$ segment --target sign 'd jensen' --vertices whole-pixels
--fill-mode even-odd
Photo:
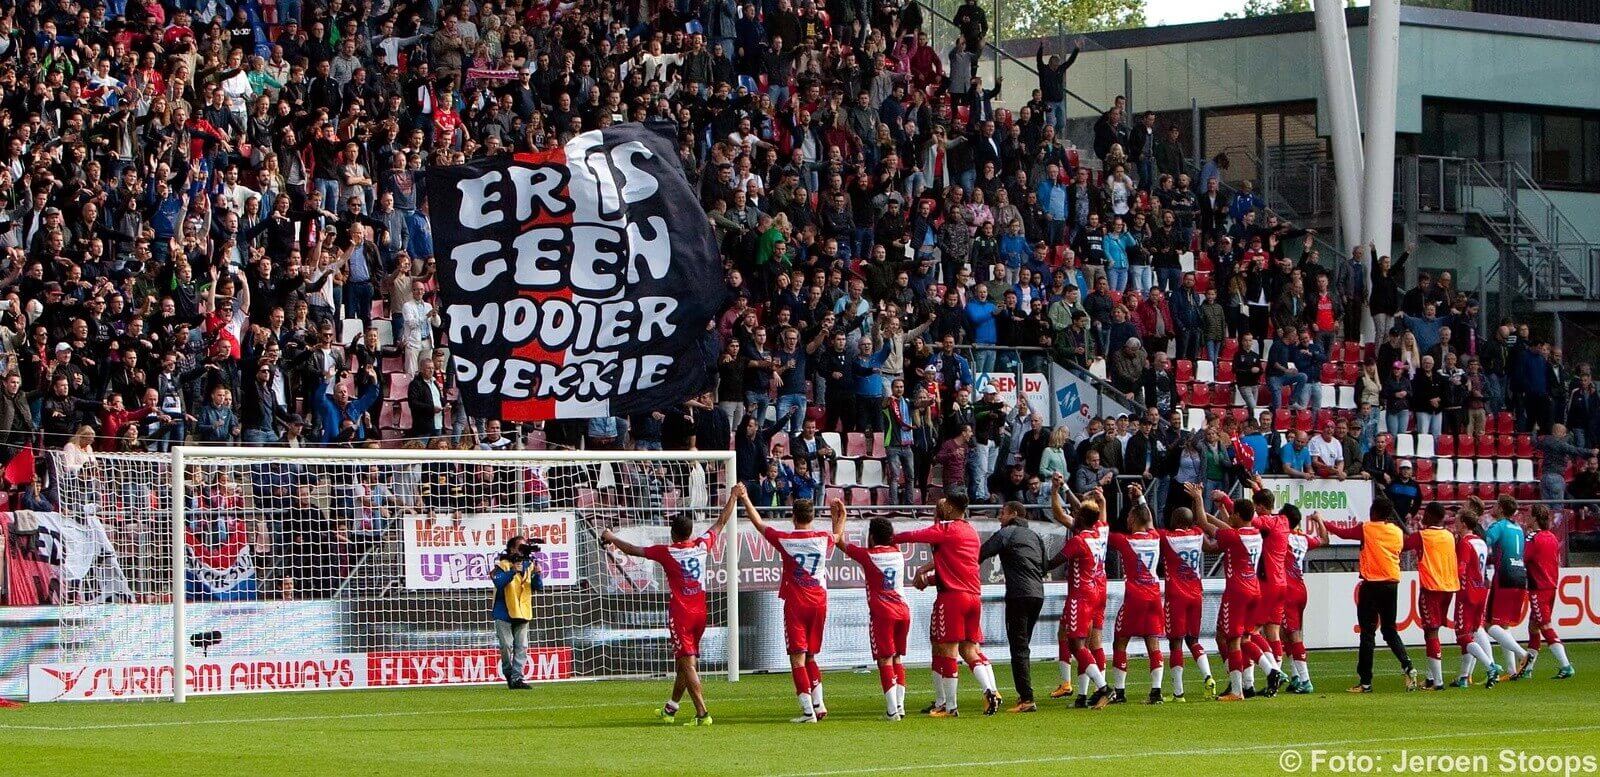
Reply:
[[[643,125],[626,124],[577,135],[561,148],[477,160],[430,174],[427,195],[439,258],[440,296],[459,387],[469,414],[515,421],[623,415],[673,404],[706,386],[715,356],[706,328],[721,304],[721,268],[713,234],[682,171],[671,139]]]

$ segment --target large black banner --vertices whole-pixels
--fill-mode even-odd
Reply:
[[[710,225],[678,163],[673,138],[640,124],[626,124],[579,135],[557,149],[489,158],[430,172],[425,186],[437,251],[440,302],[459,387],[469,414],[514,421],[622,415],[666,407],[707,386],[714,372],[708,326],[722,302],[721,266]]]

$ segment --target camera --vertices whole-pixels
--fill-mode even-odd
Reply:
[[[536,538],[517,537],[508,543],[507,551],[501,554],[502,559],[517,563],[527,560],[534,554],[540,552],[542,548],[542,541]]]

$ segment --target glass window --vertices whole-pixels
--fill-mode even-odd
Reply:
[[[1536,128],[1536,117],[1530,114],[1509,112],[1502,115],[1504,119],[1503,134],[1505,160],[1516,164],[1536,178],[1539,174],[1535,162],[1538,134]]]
[[[1504,159],[1502,144],[1502,115],[1498,112],[1487,112],[1482,115],[1483,137],[1483,161],[1498,162]]]
[[[1590,185],[1600,184],[1600,119],[1589,119],[1584,122],[1584,151],[1583,178],[1584,182]]]
[[[1475,114],[1447,111],[1441,113],[1439,137],[1441,148],[1441,155],[1477,158],[1481,156],[1479,126],[1480,118]]]
[[[1583,146],[1583,120],[1575,116],[1552,116],[1544,117],[1541,156],[1541,179],[1552,183],[1573,185],[1582,182]]]

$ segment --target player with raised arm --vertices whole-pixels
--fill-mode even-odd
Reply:
[[[1292,676],[1289,682],[1289,692],[1295,694],[1309,694],[1314,692],[1303,637],[1304,614],[1307,606],[1308,594],[1304,579],[1306,559],[1310,550],[1328,544],[1328,533],[1319,513],[1312,513],[1303,520],[1298,508],[1293,505],[1285,505],[1282,511],[1289,524],[1287,568],[1287,585],[1284,598],[1284,612],[1283,629],[1288,632],[1287,650],[1292,662]],[[1307,533],[1301,529],[1302,523],[1309,525],[1314,533]]]
[[[815,723],[826,717],[822,685],[822,674],[815,658],[822,646],[827,610],[827,563],[835,545],[831,532],[812,528],[815,508],[810,500],[796,500],[790,509],[794,530],[786,531],[776,529],[763,520],[746,492],[741,492],[740,497],[748,521],[779,553],[782,565],[779,595],[784,604],[785,640],[801,714],[790,721],[796,723]]]
[[[1459,588],[1455,601],[1453,622],[1458,645],[1462,654],[1460,675],[1450,686],[1457,688],[1470,687],[1475,663],[1483,663],[1487,673],[1486,689],[1497,683],[1503,669],[1493,661],[1491,640],[1485,630],[1490,586],[1490,552],[1480,533],[1484,506],[1478,497],[1472,495],[1458,512],[1456,527]]]
[[[1073,680],[1068,657],[1076,658],[1078,665],[1076,707],[1102,709],[1110,702],[1109,688],[1090,645],[1099,645],[1106,600],[1106,580],[1099,528],[1104,519],[1105,502],[1097,489],[1079,499],[1066,490],[1059,472],[1053,479],[1052,497],[1052,514],[1056,521],[1068,529],[1071,535],[1049,568],[1066,564],[1068,571],[1068,594],[1059,623],[1058,640],[1061,646],[1059,657],[1063,682],[1052,694],[1052,698],[1061,698],[1073,692]],[[1073,513],[1068,515],[1061,498],[1063,491],[1074,504]],[[1093,696],[1088,695],[1091,682],[1094,688]]]
[[[1220,511],[1216,517],[1204,511],[1204,491],[1202,485],[1190,483],[1184,485],[1193,502],[1193,510],[1205,532],[1214,539],[1223,555],[1226,582],[1217,622],[1217,640],[1219,648],[1227,652],[1230,683],[1228,691],[1217,700],[1230,702],[1246,699],[1245,691],[1253,686],[1253,668],[1245,658],[1242,645],[1250,629],[1249,616],[1254,612],[1260,592],[1256,569],[1263,544],[1260,534],[1251,524],[1255,506],[1247,499],[1236,503],[1223,492],[1213,492],[1213,499]]]
[[[1513,680],[1523,679],[1527,654],[1508,630],[1520,621],[1527,598],[1527,571],[1524,558],[1526,536],[1522,527],[1516,522],[1517,502],[1511,495],[1501,494],[1496,503],[1496,519],[1484,530],[1484,541],[1490,553],[1494,579],[1489,598],[1488,633],[1501,647],[1506,660],[1504,666],[1514,671]],[[1485,687],[1495,685],[1492,679]]]
[[[950,494],[937,503],[935,524],[924,528],[895,534],[889,539],[894,544],[923,543],[932,547],[935,581],[938,589],[930,626],[936,694],[935,705],[927,710],[932,717],[958,717],[959,660],[965,660],[985,694],[985,715],[992,715],[999,710],[1001,698],[996,685],[992,666],[979,650],[982,640],[981,620],[982,608],[978,558],[981,544],[976,531],[966,517],[968,503],[965,494]]]
[[[611,545],[627,555],[648,559],[659,564],[667,580],[669,592],[668,624],[675,656],[676,677],[670,699],[656,713],[663,723],[674,723],[683,693],[688,692],[696,712],[694,720],[686,725],[710,726],[713,722],[704,699],[702,684],[697,668],[698,646],[707,624],[705,577],[708,570],[707,559],[711,549],[720,541],[721,533],[733,514],[737,501],[744,496],[744,485],[736,484],[732,489],[717,521],[701,535],[692,538],[693,520],[691,514],[679,513],[670,518],[671,543],[639,547],[617,537],[607,528],[600,537],[602,543]]]
[[[1109,548],[1121,558],[1125,581],[1123,602],[1114,624],[1113,657],[1113,703],[1126,703],[1127,645],[1133,637],[1143,638],[1147,652],[1151,682],[1147,704],[1162,704],[1163,657],[1160,641],[1166,630],[1160,579],[1156,569],[1161,556],[1161,536],[1153,530],[1150,509],[1140,485],[1136,483],[1128,485],[1128,495],[1133,504],[1128,516],[1128,533],[1112,531],[1109,536]]]
[[[1529,582],[1529,629],[1528,658],[1522,673],[1530,676],[1538,656],[1542,638],[1549,643],[1551,651],[1562,664],[1553,679],[1568,679],[1576,674],[1567,656],[1565,647],[1553,627],[1553,610],[1559,577],[1562,540],[1551,531],[1553,516],[1548,506],[1536,503],[1532,508],[1533,527],[1528,535],[1525,558]]]
[[[872,518],[868,526],[868,544],[863,546],[848,542],[845,537],[846,507],[840,499],[830,501],[834,541],[846,555],[860,565],[865,575],[869,617],[869,638],[872,655],[879,668],[880,682],[886,700],[886,717],[893,722],[904,718],[905,672],[903,663],[911,621],[910,610],[902,594],[905,571],[905,556],[893,540],[893,525],[887,518]]]
[[[1287,678],[1281,670],[1283,650],[1281,627],[1283,621],[1288,582],[1287,575],[1290,527],[1284,514],[1274,512],[1275,500],[1272,492],[1266,489],[1257,477],[1251,483],[1255,516],[1251,524],[1262,534],[1262,551],[1258,575],[1261,594],[1251,619],[1254,630],[1246,637],[1250,641],[1244,647],[1247,659],[1261,666],[1267,677],[1266,696],[1274,696]]]
[[[1169,516],[1169,528],[1156,530],[1161,538],[1161,549],[1166,580],[1164,599],[1174,702],[1186,702],[1183,674],[1184,646],[1188,648],[1202,673],[1205,695],[1209,698],[1216,697],[1216,682],[1212,674],[1209,657],[1200,640],[1204,596],[1201,578],[1204,550],[1216,551],[1214,545],[1207,547],[1208,540],[1203,530],[1196,524],[1194,514],[1188,507],[1176,507]]]
[[[1423,508],[1422,529],[1405,537],[1403,550],[1416,552],[1420,586],[1418,597],[1418,617],[1424,633],[1428,667],[1426,682],[1421,689],[1440,691],[1445,689],[1442,672],[1442,649],[1438,631],[1445,625],[1452,598],[1460,588],[1458,559],[1456,553],[1456,538],[1444,527],[1445,509],[1437,502],[1430,502]]]

